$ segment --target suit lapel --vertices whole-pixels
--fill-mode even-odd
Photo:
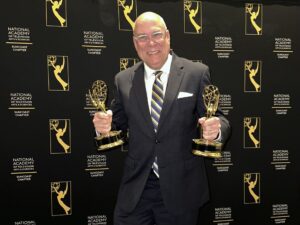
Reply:
[[[183,65],[181,65],[176,55],[173,52],[173,59],[168,80],[167,87],[165,94],[163,106],[161,114],[158,129],[158,133],[162,125],[166,119],[170,109],[173,103],[176,99],[178,94],[178,92],[183,76]]]
[[[145,84],[144,77],[144,67],[142,63],[135,71],[133,75],[132,83],[132,87],[134,91],[136,100],[137,100],[139,107],[144,118],[146,122],[147,130],[150,130],[152,134],[153,132],[154,134],[154,129],[151,118],[149,110],[148,102],[147,97]]]
[[[164,101],[159,123],[158,129],[158,133],[167,117],[167,113],[168,114],[173,103],[177,99],[178,92],[183,76],[183,66],[180,62],[177,56],[173,52],[173,58],[165,94]],[[154,133],[154,129],[150,114],[149,109],[147,98],[145,83],[144,78],[144,67],[142,63],[136,67],[137,68],[132,75],[132,87],[135,93],[135,97],[137,101],[142,114],[146,122],[145,124],[152,135]]]

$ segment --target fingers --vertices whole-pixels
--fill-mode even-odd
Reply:
[[[217,138],[219,133],[219,131],[221,127],[220,119],[217,117],[213,117],[206,119],[205,117],[201,117],[198,122],[202,127],[202,135],[204,139],[209,140],[213,140]]]
[[[112,112],[113,111],[109,110],[105,113],[106,112],[98,112],[94,114],[93,123],[95,128],[97,132],[102,134],[106,134],[111,130],[112,116]]]

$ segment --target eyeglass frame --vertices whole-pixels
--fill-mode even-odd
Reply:
[[[154,31],[150,36],[146,34],[134,35],[133,36],[133,37],[137,42],[142,43],[147,43],[151,40],[155,42],[159,42],[163,40],[165,37],[167,32],[170,32],[166,29],[165,31]],[[159,35],[158,34],[162,36],[156,36],[154,35]]]

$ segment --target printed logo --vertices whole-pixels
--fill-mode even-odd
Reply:
[[[137,16],[137,7],[136,0],[117,0],[118,6],[118,12],[119,26],[119,30],[122,31],[132,31],[134,27],[134,22]]]
[[[47,56],[48,74],[48,90],[51,91],[69,91],[69,77],[68,60],[68,56],[49,55]]]
[[[46,26],[49,27],[67,27],[67,0],[45,0],[46,2]]]
[[[260,204],[260,198],[261,200],[260,193],[260,173],[245,173],[244,176],[244,204]]]
[[[139,60],[136,58],[120,58],[120,71],[125,70],[130,67],[136,64]]]
[[[259,117],[245,117],[244,120],[244,148],[256,148],[254,149],[260,148],[260,142],[261,144],[260,137],[260,126],[261,122]]]
[[[244,92],[261,92],[261,88],[262,66],[262,62],[260,61],[253,61],[247,60],[249,61],[245,61],[244,66]]]
[[[71,129],[70,120],[68,119],[51,119],[49,120],[50,134],[50,154],[66,154],[71,153]]]
[[[51,182],[51,215],[54,216],[63,216],[70,215],[72,214],[71,201],[71,181],[58,181],[56,182]]]
[[[184,29],[184,33],[195,34],[202,34],[202,2],[200,1],[187,1],[185,0],[183,4],[184,4]]]
[[[246,3],[245,6],[245,35],[262,35],[263,27],[263,6],[262,4],[252,3]]]

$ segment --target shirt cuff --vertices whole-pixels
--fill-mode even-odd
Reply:
[[[221,142],[222,136],[221,129],[219,129],[218,137],[214,140]]]

